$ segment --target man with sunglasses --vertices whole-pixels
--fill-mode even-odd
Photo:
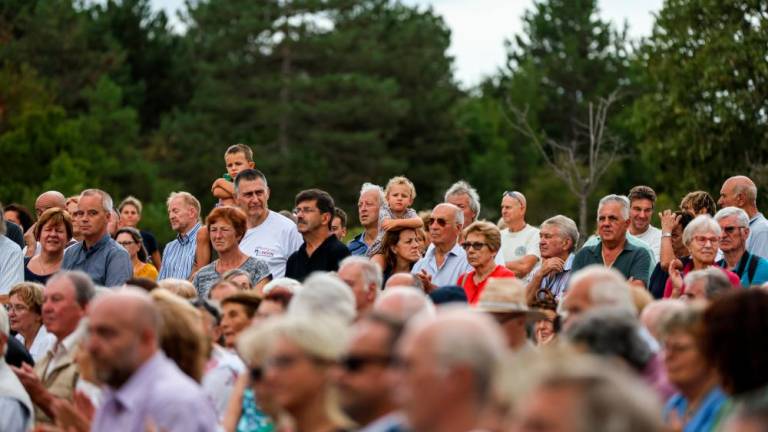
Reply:
[[[354,326],[345,353],[340,360],[336,381],[339,392],[339,401],[346,414],[359,425],[361,432],[393,432],[405,430],[403,418],[397,409],[393,396],[393,390],[389,376],[390,372],[389,365],[393,357],[394,349],[402,331],[403,324],[382,314],[374,313],[365,317]]]
[[[761,285],[768,280],[768,260],[749,252],[746,247],[750,232],[748,214],[743,210],[736,207],[726,207],[717,212],[715,218],[721,229],[720,248],[725,258],[717,262],[719,266],[733,271],[740,279],[741,285],[745,287],[756,285]]]
[[[506,228],[501,231],[501,251],[506,267],[515,273],[516,277],[529,281],[531,272],[540,260],[539,242],[539,229],[527,224],[525,220],[527,204],[525,196],[517,191],[507,191],[502,195],[501,212]]]
[[[751,179],[745,176],[735,176],[727,179],[724,183],[720,191],[720,196],[717,203],[721,208],[731,206],[740,208],[746,212],[749,218],[749,224],[750,234],[745,248],[751,253],[768,259],[768,221],[758,209],[756,204],[757,196],[757,187]]]
[[[457,243],[464,221],[464,213],[459,207],[448,203],[441,203],[434,207],[428,221],[429,236],[431,243],[426,252],[424,257],[417,261],[411,272],[419,277],[428,293],[437,287],[455,284],[459,277],[472,269],[468,262],[465,250]]]

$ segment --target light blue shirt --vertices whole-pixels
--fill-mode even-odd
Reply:
[[[424,257],[417,262],[412,269],[412,274],[418,274],[421,270],[425,270],[427,274],[432,276],[431,282],[438,287],[449,285],[456,285],[460,276],[465,273],[473,269],[468,263],[465,250],[457,243],[447,254],[442,266],[438,267],[435,255],[435,248],[433,244],[430,244]]]
[[[122,286],[133,274],[133,267],[129,253],[106,233],[104,236],[90,248],[86,246],[85,241],[78,242],[65,250],[61,268],[65,270],[79,270],[88,274],[96,285],[107,287]]]
[[[3,235],[0,235],[0,294],[7,294],[15,284],[24,281],[24,273],[23,258],[21,248],[13,241]]]
[[[90,431],[145,432],[148,420],[153,422],[156,429],[171,432],[207,432],[216,430],[217,417],[212,404],[208,399],[199,384],[186,375],[170,360],[160,351],[143,363],[119,389],[105,388],[103,402],[97,410]]]
[[[751,253],[764,258],[768,259],[768,221],[759,211],[749,222],[750,234],[745,248]]]
[[[165,247],[162,260],[162,265],[158,277],[158,281],[168,278],[174,278],[186,280],[189,279],[192,269],[194,263],[196,247],[196,235],[202,224],[198,222],[187,234],[178,234],[176,239],[168,243]]]

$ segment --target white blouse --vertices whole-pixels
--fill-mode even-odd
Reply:
[[[52,333],[48,333],[44,325],[41,325],[29,350],[31,356],[35,362],[39,362],[56,343],[56,338]],[[24,344],[26,339],[18,332],[15,337],[20,342]]]

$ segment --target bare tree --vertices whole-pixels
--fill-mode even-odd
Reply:
[[[600,179],[612,164],[621,158],[619,140],[607,130],[608,113],[611,107],[619,98],[618,91],[614,91],[606,98],[601,98],[596,105],[590,101],[588,108],[588,124],[584,123],[578,119],[573,119],[577,132],[571,140],[558,141],[534,130],[528,120],[528,108],[522,109],[509,104],[509,110],[512,115],[508,120],[513,128],[531,140],[538,148],[547,164],[579,200],[579,225],[582,241],[587,238],[587,207],[588,199],[597,186]]]

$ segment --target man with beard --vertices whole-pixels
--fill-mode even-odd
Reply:
[[[210,431],[216,429],[216,414],[199,385],[181,371],[159,348],[160,317],[148,295],[136,289],[127,288],[103,295],[92,303],[89,314],[87,349],[93,360],[97,377],[107,386],[102,403],[96,412],[91,430],[118,431],[144,431],[150,428],[167,431]]]
[[[327,192],[317,189],[311,189],[300,192],[296,197],[295,202],[296,206],[297,226],[305,241],[299,249],[290,256],[287,262],[285,276],[301,281],[312,272],[319,271],[337,271],[341,260],[350,255],[349,249],[335,236],[331,234],[330,230],[335,211],[335,206],[332,198]]]

